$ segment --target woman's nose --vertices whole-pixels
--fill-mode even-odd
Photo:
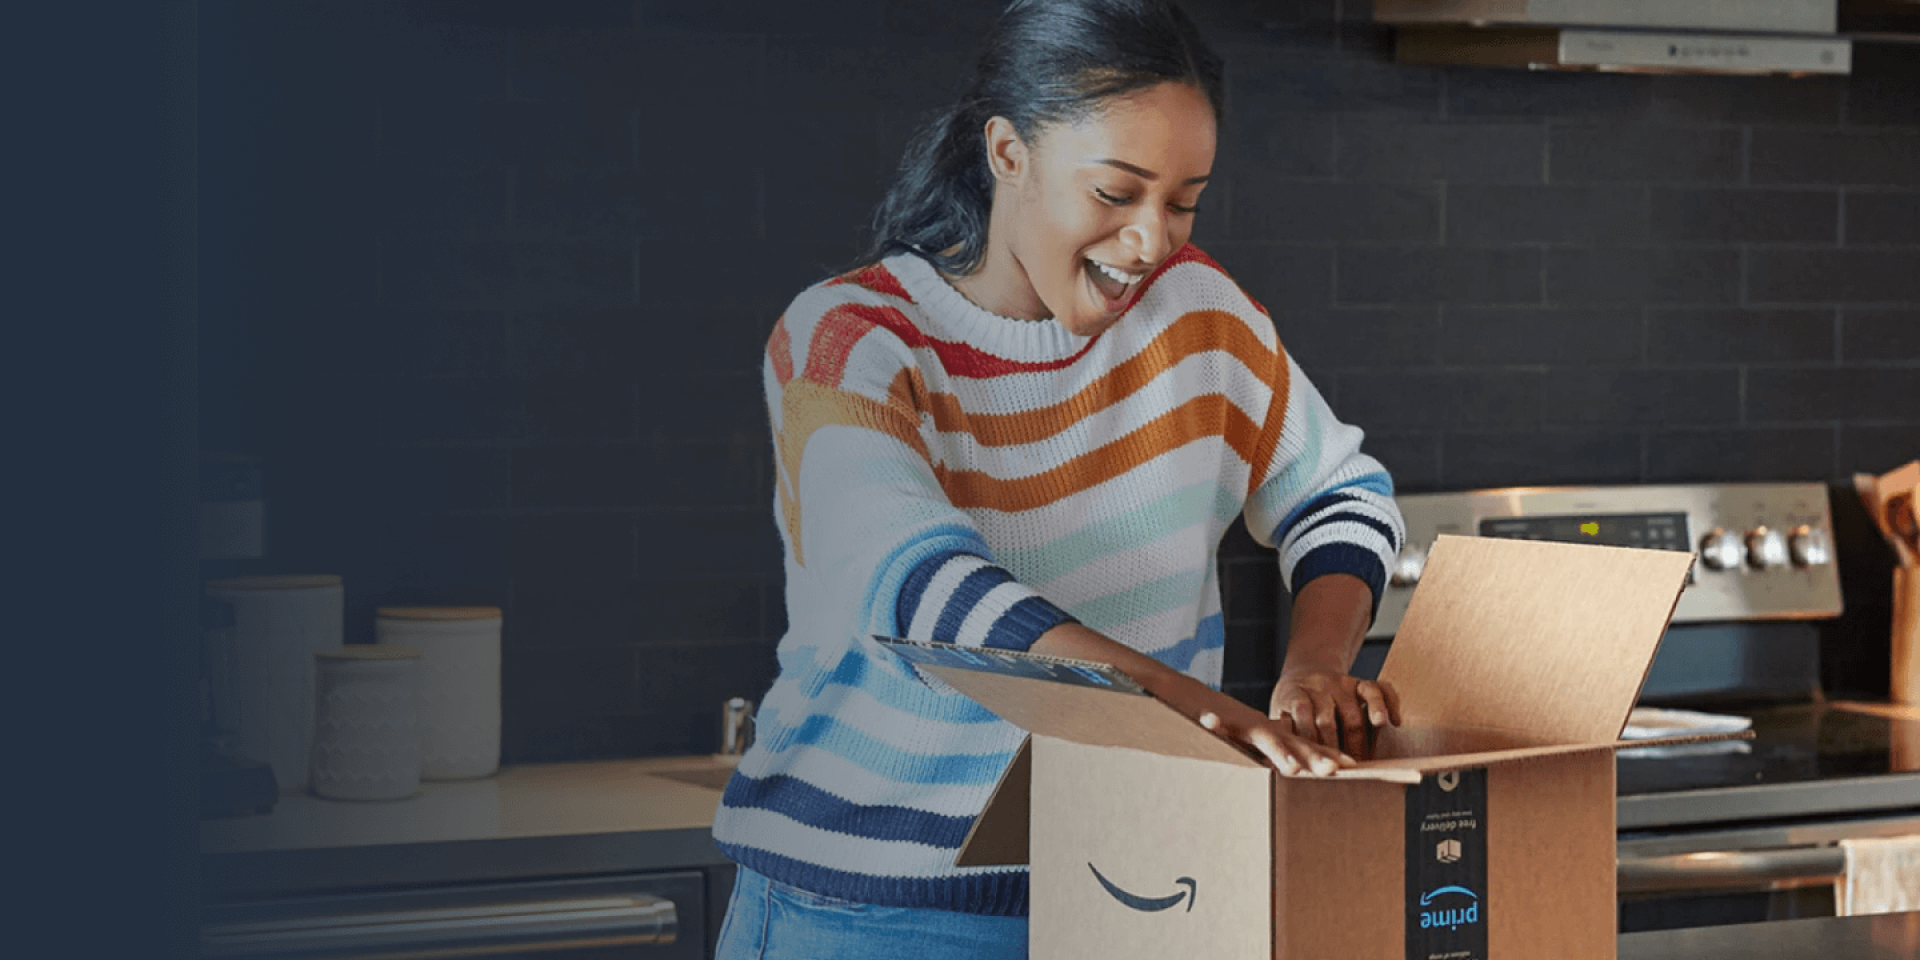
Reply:
[[[1171,240],[1168,233],[1166,217],[1159,212],[1144,208],[1122,231],[1123,235],[1134,249],[1138,258],[1144,263],[1151,264],[1157,263],[1165,257],[1169,251]]]

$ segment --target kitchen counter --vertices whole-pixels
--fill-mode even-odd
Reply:
[[[448,883],[479,877],[494,879],[693,868],[726,865],[710,839],[711,820],[729,767],[711,757],[682,757],[507,767],[486,779],[424,783],[421,793],[407,800],[384,802],[331,801],[304,794],[283,794],[270,815],[202,821],[200,844],[208,895],[214,899],[288,894],[327,889]]]
[[[1862,917],[1820,918],[1627,934],[1619,937],[1618,960],[1837,960],[1913,960],[1920,955],[1920,913],[1901,913]]]

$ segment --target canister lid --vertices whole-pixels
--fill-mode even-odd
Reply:
[[[342,578],[337,575],[264,575],[260,576],[247,576],[210,580],[205,584],[209,589],[224,590],[287,590],[332,588],[341,586]]]
[[[402,646],[387,644],[353,644],[315,652],[316,659],[372,661],[420,659],[421,654],[417,650]]]
[[[399,620],[454,621],[499,619],[503,616],[500,608],[491,606],[384,606],[377,608],[377,616],[381,618]]]

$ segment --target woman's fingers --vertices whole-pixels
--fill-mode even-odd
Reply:
[[[1339,699],[1337,709],[1340,725],[1340,746],[1348,754],[1362,757],[1369,753],[1368,707],[1358,696],[1346,696]]]
[[[1373,681],[1363,681],[1356,685],[1356,693],[1363,705],[1369,722],[1375,728],[1387,726],[1391,722],[1397,722],[1397,711],[1389,700],[1386,687]]]
[[[1304,737],[1283,733],[1278,725],[1283,721],[1277,719],[1249,730],[1222,729],[1227,725],[1217,714],[1209,711],[1201,714],[1199,721],[1206,729],[1221,733],[1252,747],[1284,774],[1293,775],[1304,773],[1323,776],[1330,775],[1343,766],[1351,766],[1354,762],[1351,756],[1333,749],[1322,747]]]

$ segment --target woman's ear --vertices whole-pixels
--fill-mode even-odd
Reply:
[[[1010,185],[1019,183],[1026,176],[1030,161],[1030,151],[1011,122],[1002,116],[994,116],[988,120],[983,131],[990,169],[997,180]]]

